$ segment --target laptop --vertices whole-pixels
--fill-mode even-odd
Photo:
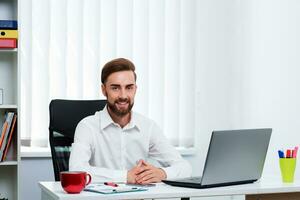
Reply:
[[[268,128],[262,129],[227,130],[223,131],[213,131],[211,136],[210,143],[203,171],[202,177],[192,177],[183,179],[163,180],[164,183],[175,186],[198,188],[206,188],[251,183],[256,181],[261,177],[268,148],[271,135],[272,129]]]

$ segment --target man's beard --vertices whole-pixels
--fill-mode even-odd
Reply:
[[[122,117],[126,115],[131,112],[132,106],[133,108],[134,103],[131,103],[129,99],[127,98],[120,98],[118,99],[112,103],[111,104],[108,100],[107,103],[107,104],[110,110],[116,115],[120,117]],[[124,103],[124,102],[128,103],[128,105],[127,109],[118,109],[116,105],[118,103]]]

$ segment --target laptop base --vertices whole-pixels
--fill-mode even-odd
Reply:
[[[174,186],[183,187],[195,188],[202,189],[216,187],[230,186],[235,185],[243,184],[247,184],[255,182],[257,180],[250,180],[244,181],[232,182],[222,183],[207,185],[201,185],[201,183],[197,182],[190,182],[171,180],[162,180],[163,183]]]

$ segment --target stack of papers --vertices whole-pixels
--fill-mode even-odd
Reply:
[[[140,186],[132,186],[124,184],[118,184],[118,186],[116,187],[111,186],[98,183],[93,183],[86,186],[87,187],[83,190],[87,191],[99,193],[106,194],[113,194],[118,193],[131,192],[144,191],[148,190],[147,188]]]

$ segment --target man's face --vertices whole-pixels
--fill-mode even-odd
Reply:
[[[136,86],[134,74],[132,71],[119,71],[121,72],[116,72],[109,75],[106,82],[102,87],[102,92],[107,98],[107,104],[109,109],[116,115],[120,117],[124,116],[130,112],[132,108],[134,103],[134,99],[136,91]]]

